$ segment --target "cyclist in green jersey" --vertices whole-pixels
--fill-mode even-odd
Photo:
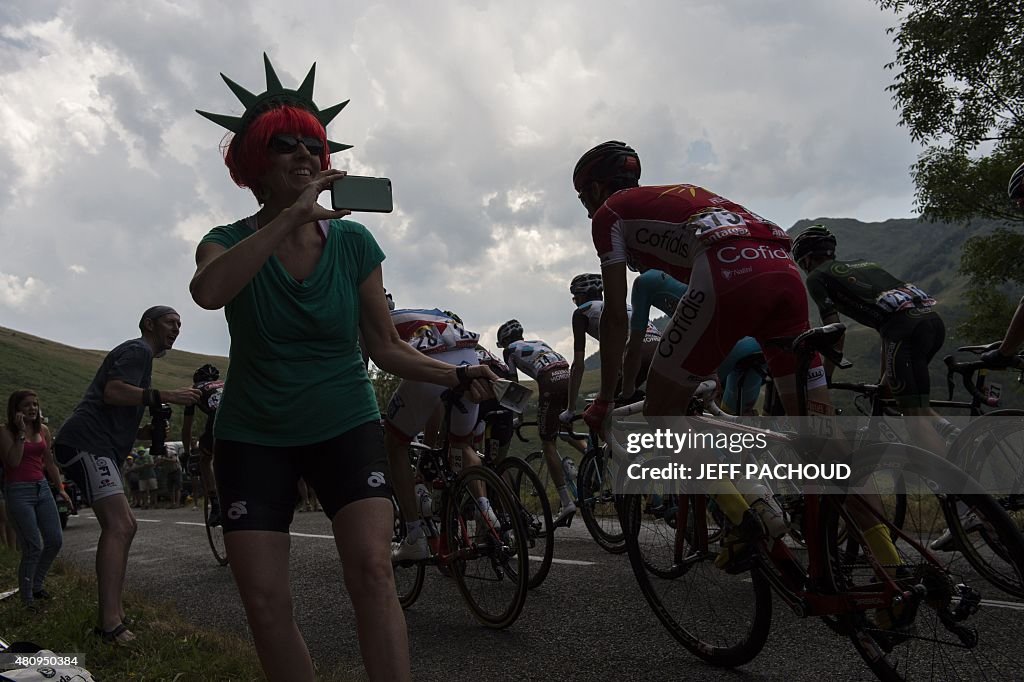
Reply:
[[[792,257],[807,275],[807,288],[818,307],[822,324],[838,322],[840,313],[879,332],[882,344],[883,380],[888,384],[903,414],[915,417],[930,417],[932,420],[908,419],[908,429],[917,444],[941,455],[945,450],[945,443],[933,426],[948,423],[930,408],[930,381],[928,364],[941,347],[945,338],[944,322],[934,308],[936,301],[919,288],[890,274],[876,263],[859,259],[843,261],[836,259],[836,237],[823,225],[812,225],[798,235],[793,242]],[[833,368],[826,360],[825,370],[830,376]]]

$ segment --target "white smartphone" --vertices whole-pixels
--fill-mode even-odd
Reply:
[[[386,178],[347,175],[332,183],[331,191],[332,205],[335,210],[343,209],[352,211],[389,213],[393,211],[392,187],[390,179]]]

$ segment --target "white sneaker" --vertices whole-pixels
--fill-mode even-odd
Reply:
[[[430,557],[430,549],[425,535],[421,535],[415,540],[409,543],[408,539],[400,543],[392,543],[392,548],[391,557],[392,563],[398,563],[408,561],[417,561],[424,560]]]
[[[929,548],[934,551],[952,551],[956,549],[958,544],[951,531],[947,528],[941,536],[930,543]],[[983,526],[983,522],[972,512],[968,512],[960,517],[960,524],[966,534],[977,531]]]
[[[560,526],[570,527],[572,518],[578,509],[572,501],[567,505],[562,507],[558,514],[553,520],[552,525],[556,528]]]

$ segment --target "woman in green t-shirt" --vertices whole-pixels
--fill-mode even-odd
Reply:
[[[330,168],[329,154],[347,147],[327,140],[324,127],[341,107],[320,110],[311,101],[313,70],[297,91],[283,89],[266,59],[268,92],[258,96],[244,91],[247,109],[241,118],[203,114],[235,132],[224,154],[233,181],[251,190],[261,207],[255,215],[209,231],[196,250],[197,269],[189,287],[195,302],[209,311],[224,307],[231,337],[230,365],[214,427],[216,484],[220,497],[227,553],[267,679],[313,680],[313,665],[294,618],[288,578],[290,529],[300,476],[313,486],[332,525],[355,615],[364,664],[371,679],[410,679],[405,618],[396,597],[390,555],[393,520],[390,478],[375,399],[357,341],[360,331],[376,366],[407,379],[453,386],[469,382],[471,396],[480,400],[488,390],[484,379],[496,378],[483,366],[459,368],[428,358],[401,341],[390,319],[380,264],[385,257],[370,233],[360,224],[342,219],[348,211],[328,210],[317,203],[318,196],[346,174]]]

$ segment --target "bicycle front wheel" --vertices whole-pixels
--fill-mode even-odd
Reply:
[[[224,541],[224,536],[222,524],[211,526],[209,522],[211,507],[211,498],[207,494],[204,498],[204,509],[203,509],[207,538],[215,559],[219,565],[226,566],[229,562]]]
[[[714,665],[732,667],[747,663],[757,656],[766,642],[771,622],[772,603],[769,585],[758,570],[732,575],[714,566],[718,544],[709,537],[718,531],[717,525],[706,523],[706,496],[665,494],[651,502],[651,495],[626,495],[622,501],[626,548],[635,578],[654,614],[673,637],[691,653]]]
[[[496,466],[495,470],[509,486],[517,500],[519,512],[523,519],[530,561],[528,587],[533,589],[539,586],[547,576],[552,563],[554,545],[553,541],[554,531],[550,506],[543,485],[532,468],[521,459],[507,455],[504,460]]]
[[[407,561],[407,562],[392,563],[397,595],[403,609],[411,606],[417,599],[421,592],[425,578],[425,566],[423,561]],[[406,539],[406,525],[396,498],[392,496],[394,519],[392,546],[399,545]]]
[[[1002,508],[961,471],[947,461],[912,446],[890,444],[863,448],[852,455],[851,495],[824,497],[822,512],[828,588],[839,594],[855,595],[855,602],[866,605],[866,609],[839,616],[856,649],[877,677],[884,680],[929,679],[1020,679],[1024,673],[1018,646],[1024,639],[1024,624],[1012,604],[991,596],[999,594],[966,562],[949,553],[934,551],[929,547],[953,521],[943,490],[965,490],[957,497],[972,510],[996,546],[1005,554],[1005,572],[1024,575],[1024,541]],[[905,518],[901,529],[892,520],[899,497],[905,497]],[[864,533],[881,525],[893,541],[891,549],[878,544],[881,533]],[[845,528],[848,540],[856,543],[860,551],[852,552],[839,542],[839,528]],[[870,545],[865,535],[876,538]]]
[[[493,472],[478,465],[464,470],[454,481],[450,494],[446,497],[442,517],[442,551],[450,565],[459,589],[476,618],[484,625],[498,629],[507,627],[516,621],[523,608],[528,587],[528,561],[527,536],[515,497],[502,480]],[[480,501],[485,496],[490,506]]]
[[[612,459],[599,452],[591,451],[586,454],[581,462],[577,482],[579,493],[580,512],[588,530],[597,544],[610,553],[620,554],[626,551],[626,543],[618,513],[616,498],[613,492],[613,483],[618,469]]]

